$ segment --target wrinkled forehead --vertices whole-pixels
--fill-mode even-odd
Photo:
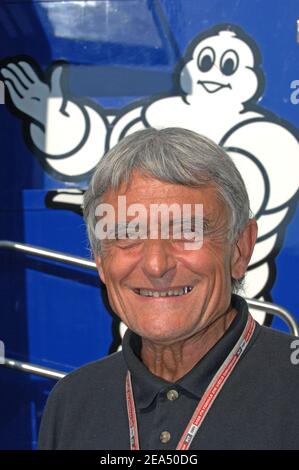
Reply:
[[[134,169],[128,181],[121,181],[117,189],[109,188],[107,190],[102,196],[102,201],[115,200],[120,196],[125,196],[131,202],[138,202],[142,199],[147,200],[154,199],[161,200],[168,197],[178,201],[178,203],[183,202],[186,197],[201,199],[208,196],[212,199],[215,197],[216,190],[216,186],[212,181],[207,179],[206,184],[198,186],[191,186],[181,183],[176,183],[157,178],[153,175],[145,174]]]
[[[133,178],[129,179],[129,183],[122,183],[116,191],[111,189],[104,193],[101,202],[111,204],[117,212],[121,208],[127,207],[134,204],[140,204],[144,206],[147,212],[151,205],[162,204],[170,205],[176,204],[182,207],[185,204],[202,204],[204,214],[218,213],[227,214],[227,206],[214,183],[210,181],[207,185],[200,187],[191,187],[186,185],[167,182],[145,175],[135,173]]]
[[[240,63],[248,67],[254,67],[254,55],[252,50],[246,42],[240,38],[236,37],[234,32],[228,31],[221,31],[218,35],[214,35],[204,39],[197,44],[194,49],[193,55],[193,59],[197,59],[199,55],[204,48],[209,47],[213,49],[217,60],[219,60],[222,54],[228,50],[232,50],[235,51],[239,58]]]

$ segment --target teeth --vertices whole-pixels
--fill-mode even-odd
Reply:
[[[179,296],[184,295],[190,292],[193,288],[192,286],[184,286],[184,287],[177,289],[165,291],[159,292],[161,291],[154,291],[146,289],[138,289],[136,290],[139,295],[152,297],[156,298],[160,297],[173,296]]]

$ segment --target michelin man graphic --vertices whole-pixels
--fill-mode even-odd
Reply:
[[[124,108],[115,115],[111,115],[98,105],[88,100],[80,100],[71,96],[63,81],[68,65],[57,62],[44,74],[37,64],[23,58],[8,58],[0,71],[9,93],[13,110],[23,119],[30,147],[46,170],[57,179],[74,182],[87,179],[105,151],[113,146],[126,135],[148,126],[160,128],[172,126],[183,127],[207,136],[222,146],[230,155],[244,178],[249,194],[252,211],[258,220],[259,235],[246,279],[245,296],[271,300],[270,292],[275,278],[274,258],[280,250],[286,224],[294,211],[295,198],[298,190],[298,130],[256,103],[263,93],[264,79],[259,51],[253,40],[239,27],[226,24],[216,26],[195,38],[188,47],[186,53],[174,72],[174,79],[179,85],[180,93],[174,96],[152,97]],[[82,202],[82,191],[74,189],[59,191],[51,195],[53,203],[64,208],[79,207]],[[263,321],[266,315],[253,312],[258,321]]]

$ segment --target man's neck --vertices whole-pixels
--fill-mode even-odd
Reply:
[[[231,309],[206,328],[201,330],[193,336],[185,340],[180,341],[170,345],[163,345],[152,342],[146,339],[142,339],[141,358],[146,367],[155,375],[169,382],[175,382],[188,373],[205,355],[216,343],[224,334],[237,314],[236,309]]]

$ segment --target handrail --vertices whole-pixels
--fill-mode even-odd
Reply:
[[[81,267],[89,269],[96,270],[96,263],[88,260],[84,258],[67,254],[61,252],[43,248],[38,246],[11,241],[5,240],[0,240],[0,248],[23,252],[35,256],[50,259],[64,263]]]
[[[247,302],[248,306],[254,308],[258,310],[266,311],[267,313],[275,315],[282,319],[289,327],[291,331],[295,336],[299,336],[299,330],[298,325],[291,313],[286,309],[280,305],[264,301],[260,301],[255,299],[251,299],[245,298],[246,302]]]
[[[83,267],[92,270],[97,270],[95,263],[84,258],[75,256],[52,250],[46,249],[36,246],[10,241],[4,240],[0,240],[0,248],[20,251],[35,256],[51,259],[72,265]],[[299,328],[291,313],[282,306],[268,302],[245,298],[246,301],[249,307],[268,312],[268,313],[276,315],[283,320],[289,327],[291,331],[295,336],[299,336]],[[37,375],[59,379],[65,376],[66,373],[37,365],[7,358],[5,358],[4,363],[1,365],[29,373],[33,373]]]
[[[10,368],[14,369],[31,374],[42,376],[48,378],[59,379],[63,378],[67,374],[64,372],[49,368],[34,364],[16,360],[8,358],[5,358],[3,364],[0,365]]]
[[[0,248],[22,252],[31,255],[43,258],[50,259],[71,265],[86,268],[92,270],[96,270],[96,264],[93,262],[81,257],[66,254],[61,252],[27,244],[5,240],[0,240]],[[67,374],[61,371],[60,371],[34,364],[16,360],[9,358],[5,358],[4,363],[0,365],[21,371],[27,373],[55,379],[61,379]]]

